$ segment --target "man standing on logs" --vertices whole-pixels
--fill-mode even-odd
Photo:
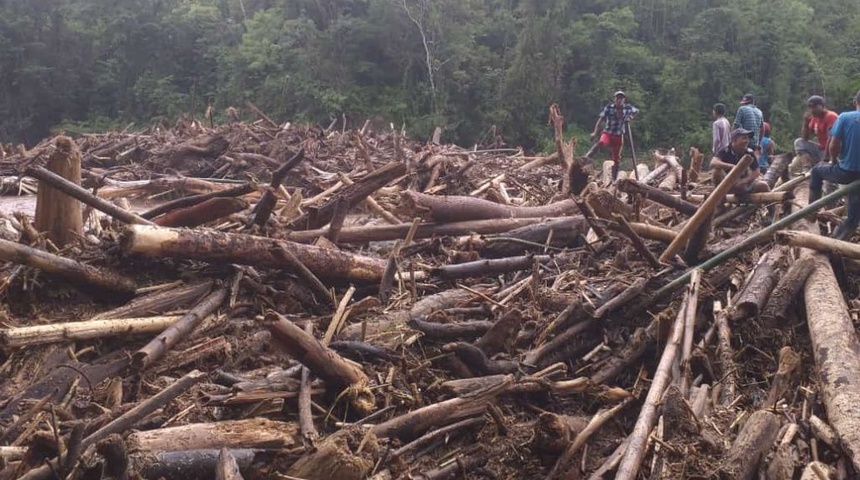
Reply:
[[[847,184],[860,179],[860,90],[852,100],[856,110],[839,114],[829,133],[829,153],[832,158],[837,158],[839,163],[833,164],[822,163],[812,168],[809,188],[809,204],[821,198],[824,181],[841,184]],[[834,239],[847,240],[853,233],[860,222],[860,194],[849,194],[847,201],[847,216],[844,222],[833,233]]]
[[[741,106],[737,110],[733,124],[733,129],[745,129],[752,133],[749,142],[749,146],[753,151],[758,152],[760,148],[760,133],[764,122],[762,112],[755,104],[755,97],[751,94],[745,94],[740,102]]]
[[[613,163],[612,174],[613,181],[617,177],[620,163],[620,154],[623,143],[623,136],[628,123],[638,114],[639,110],[634,106],[626,103],[627,97],[623,91],[617,91],[614,95],[614,102],[606,105],[600,113],[591,136],[593,142],[597,137],[600,130],[601,122],[604,122],[604,127],[599,139],[586,154],[584,158],[589,158],[598,148],[609,146],[611,150]]]
[[[825,160],[827,153],[827,147],[831,128],[836,123],[838,114],[826,108],[826,103],[824,97],[817,95],[812,95],[807,101],[807,111],[804,117],[801,132],[801,137],[795,140],[794,145],[796,156],[792,163],[793,170],[801,166],[805,170]],[[813,135],[817,138],[817,143],[810,141]]]
[[[754,152],[750,145],[752,133],[748,130],[738,128],[732,131],[729,146],[721,150],[712,158],[711,163],[714,184],[718,185],[732,168],[746,155],[754,156]],[[742,195],[750,193],[762,193],[770,191],[768,185],[764,182],[759,180],[760,174],[757,162],[750,163],[750,168],[732,187],[730,192],[735,194]]]

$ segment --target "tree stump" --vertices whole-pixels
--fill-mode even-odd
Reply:
[[[37,231],[46,233],[48,238],[59,247],[63,247],[82,235],[83,227],[83,220],[81,204],[78,200],[40,181],[38,189],[37,200],[35,215],[35,226]],[[55,140],[56,149],[49,159],[47,165],[48,170],[77,185],[81,184],[81,155],[75,143],[69,137],[61,136]]]

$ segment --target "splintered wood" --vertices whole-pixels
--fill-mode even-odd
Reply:
[[[338,120],[327,128],[279,123],[249,102],[223,125],[181,119],[174,128],[47,139],[30,149],[4,148],[0,166],[5,193],[38,195],[35,221],[25,213],[0,212],[0,479],[107,478],[327,479],[560,478],[568,479],[799,478],[855,478],[858,473],[858,370],[856,245],[819,235],[841,219],[839,209],[817,214],[860,186],[849,185],[808,207],[803,177],[788,178],[788,156],[776,155],[765,178],[773,193],[726,195],[750,157],[715,186],[697,148],[661,150],[635,167],[578,155],[576,142],[565,138],[563,111],[553,104],[548,121],[556,146],[546,157],[507,147],[494,129],[492,143],[467,149],[434,141],[423,144],[372,120],[351,131]]]

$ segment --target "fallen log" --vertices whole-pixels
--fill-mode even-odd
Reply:
[[[736,321],[743,319],[756,317],[767,301],[775,287],[777,279],[777,273],[775,265],[783,255],[783,250],[778,247],[771,250],[761,257],[751,276],[744,286],[742,291],[737,294],[731,308],[729,315],[729,320]]]
[[[146,478],[159,479],[163,478],[186,479],[200,479],[216,477],[222,451],[218,449],[208,449],[204,450],[166,451],[143,455],[129,455],[129,471],[138,478]],[[254,449],[235,449],[228,453],[234,460],[236,471],[243,469],[250,469],[257,455]]]
[[[758,205],[745,205],[732,209],[725,213],[715,218],[713,226],[718,227],[733,219],[754,213],[759,207]],[[774,188],[772,190],[776,192],[787,191],[792,191],[810,177],[806,176],[799,176],[785,182]]]
[[[155,317],[94,320],[2,329],[0,333],[0,348],[5,349],[67,341],[130,335],[159,332],[176,322],[182,316],[157,316]]]
[[[474,220],[553,217],[578,214],[578,209],[572,200],[565,200],[544,206],[524,207],[503,205],[478,198],[462,196],[435,196],[408,190],[403,193],[404,200],[411,211],[428,221],[439,222],[458,222]]]
[[[270,310],[265,315],[263,323],[277,340],[301,363],[310,369],[312,373],[340,390],[347,389],[347,396],[353,406],[366,414],[371,412],[375,406],[375,398],[369,387],[369,380],[367,376],[358,365],[347,361],[334,351],[324,346],[312,336],[306,333],[302,329],[286,318],[275,312]]]
[[[231,198],[213,198],[187,208],[176,209],[152,220],[156,225],[164,227],[194,227],[217,220],[242,211],[249,207],[249,203],[243,199],[230,197]]]
[[[747,421],[732,446],[720,468],[720,478],[736,480],[750,480],[756,475],[759,465],[774,445],[779,433],[780,425],[779,418],[773,413],[766,411],[755,411]]]
[[[774,289],[770,297],[761,314],[761,318],[766,322],[771,325],[779,324],[784,325],[789,317],[789,310],[795,303],[800,294],[803,289],[808,277],[812,272],[814,266],[811,258],[807,257],[793,263],[787,272],[782,277]]]
[[[699,209],[689,220],[673,242],[669,245],[660,257],[660,261],[665,263],[672,259],[675,255],[684,248],[689,240],[702,225],[712,216],[714,211],[718,205],[740,177],[754,160],[752,156],[746,154],[732,169],[725,177]]]
[[[588,230],[588,224],[583,216],[578,215],[563,219],[544,222],[526,226],[509,231],[503,234],[489,235],[482,239],[477,246],[482,257],[499,258],[513,257],[521,254],[526,251],[534,250],[545,251],[545,246],[558,248],[577,247]]]
[[[778,370],[771,381],[771,385],[765,403],[765,408],[771,409],[776,407],[776,403],[782,396],[788,388],[791,375],[800,369],[801,365],[800,355],[794,351],[791,347],[785,346],[780,350],[779,355]]]
[[[490,387],[417,409],[396,417],[372,427],[371,431],[378,437],[397,438],[404,440],[411,440],[434,427],[441,427],[483,413],[489,404],[498,396],[506,392],[512,384],[512,376],[504,376],[502,380]]]
[[[97,210],[101,211],[114,218],[122,222],[129,224],[154,225],[152,222],[119,207],[112,203],[97,197],[80,186],[65,179],[42,167],[31,166],[26,169],[26,174],[88,205]]]
[[[776,233],[775,238],[781,244],[811,249],[822,253],[839,255],[846,258],[855,259],[860,259],[860,246],[855,243],[822,236],[817,234],[799,231],[781,231]]]
[[[253,183],[246,183],[239,186],[222,190],[180,198],[163,204],[140,214],[142,218],[150,220],[157,217],[177,209],[192,207],[208,200],[216,198],[221,198],[240,197],[248,194],[257,191],[257,185]]]
[[[100,269],[63,257],[6,240],[0,239],[0,260],[31,266],[66,281],[71,285],[93,295],[98,298],[105,299],[114,296],[129,297],[133,295],[136,289],[134,281],[117,273]]]
[[[669,170],[669,165],[665,163],[662,163],[656,167],[656,168],[640,179],[641,183],[648,185],[652,184],[663,178],[663,177]]]
[[[791,200],[795,197],[793,191],[773,191],[762,193],[752,193],[744,195],[728,194],[723,201],[724,203],[735,204],[764,204],[779,203]],[[708,196],[699,194],[691,194],[686,197],[692,202],[699,203],[704,202]]]
[[[334,216],[338,203],[344,202],[348,205],[344,208],[350,209],[362,202],[373,193],[406,173],[407,169],[405,164],[397,162],[391,162],[349,185],[345,187],[336,195],[321,206],[312,210],[298,218],[291,223],[291,228],[312,229],[319,228],[330,222]]]
[[[198,423],[131,433],[125,440],[128,452],[148,452],[229,448],[287,449],[301,446],[302,442],[296,424],[274,421],[263,418],[231,420],[209,423]]]
[[[208,229],[182,230],[142,226],[130,226],[123,234],[121,242],[123,250],[127,253],[140,254],[150,257],[166,257],[190,259],[212,262],[233,263],[270,268],[289,269],[288,263],[272,251],[279,249],[288,249],[320,279],[343,281],[359,281],[379,283],[385,268],[384,261],[340,251],[286,241],[241,234],[230,234]]]
[[[697,148],[691,147],[689,152],[691,160],[690,163],[690,167],[688,171],[688,181],[692,183],[698,182],[704,156]]]
[[[38,232],[46,232],[49,239],[59,248],[75,241],[83,235],[83,219],[81,205],[75,198],[69,196],[49,182],[39,181],[34,222],[35,227]],[[74,185],[81,185],[81,155],[76,144],[69,137],[61,136],[55,140],[56,149],[49,158],[46,170]]]
[[[184,286],[182,282],[167,285],[164,289],[145,295],[140,296],[120,307],[93,316],[89,320],[121,319],[141,317],[152,315],[160,315],[187,307],[195,304],[210,292],[213,284],[212,280],[208,280]]]
[[[641,182],[638,182],[632,179],[626,179],[618,182],[618,190],[625,193],[633,195],[639,195],[644,198],[674,209],[683,214],[691,216],[697,211],[698,206],[664,191]]]
[[[634,248],[641,257],[648,262],[651,267],[656,268],[660,268],[661,264],[655,254],[650,251],[642,238],[633,229],[625,217],[615,214],[614,219],[619,226],[621,233],[627,236]]]
[[[216,311],[226,299],[229,291],[225,288],[221,288],[212,293],[174,324],[169,327],[146,345],[132,355],[132,365],[135,370],[142,371],[151,366],[162,357],[175,345],[185,338],[202,323],[205,318]]]
[[[431,271],[431,274],[445,280],[482,276],[490,276],[522,270],[530,269],[534,266],[535,262],[546,263],[558,258],[550,255],[526,255],[496,259],[488,259],[449,265],[444,265]]]
[[[671,337],[665,347],[654,375],[643,406],[629,439],[629,443],[619,466],[616,476],[616,480],[635,480],[638,476],[640,467],[645,456],[649,435],[657,420],[657,411],[664,393],[672,378],[672,368],[680,348],[680,344],[684,334],[686,316],[685,313],[686,307],[698,294],[698,289],[700,278],[700,273],[697,269],[693,274],[682,306],[673,325]]]

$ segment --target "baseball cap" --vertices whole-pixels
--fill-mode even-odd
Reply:
[[[810,106],[825,106],[825,98],[819,95],[811,95],[807,100],[807,105]]]
[[[741,128],[737,128],[731,132],[731,138],[734,139],[735,137],[742,136],[748,136],[752,134],[752,132],[748,130]]]
[[[625,92],[621,91],[616,91],[614,95],[614,97],[618,97],[620,96],[626,98],[627,98]]]
[[[754,102],[754,96],[751,94],[745,94],[740,102],[740,104],[749,104]]]

